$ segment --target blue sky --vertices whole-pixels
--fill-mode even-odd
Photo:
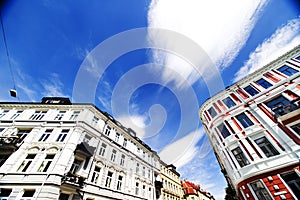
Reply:
[[[2,36],[0,44],[0,101],[39,101],[44,96],[66,96],[77,102],[86,102],[84,97],[74,98],[74,94],[86,94],[92,96],[88,101],[114,116],[126,126],[132,127],[143,140],[159,153],[162,159],[168,163],[174,163],[182,177],[199,184],[210,192],[218,199],[223,199],[226,184],[201,125],[197,112],[201,104],[216,92],[258,69],[287,51],[300,44],[300,6],[297,0],[285,0],[237,1],[233,0],[221,1],[215,0],[207,1],[187,0],[134,0],[126,1],[118,0],[106,1],[102,0],[80,1],[70,1],[34,0],[29,3],[24,1],[8,1],[2,5],[1,9],[13,74],[12,79]],[[125,52],[117,54],[109,65],[104,66],[104,60],[123,48]],[[157,30],[173,30],[164,36],[165,31],[159,32],[137,32],[148,27]],[[179,49],[188,48],[194,44],[198,45],[195,51],[184,54]],[[18,93],[18,98],[9,97],[9,90],[15,86]],[[140,36],[147,45],[141,46],[134,46]],[[200,58],[210,65],[199,62],[190,62],[192,57]],[[125,39],[116,40],[125,35]],[[110,45],[103,49],[104,44]]]

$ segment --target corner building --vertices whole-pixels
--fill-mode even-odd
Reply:
[[[199,111],[200,118],[212,145],[224,175],[228,182],[235,190],[239,199],[265,200],[295,199],[300,198],[300,102],[300,45],[262,68],[207,100],[201,107]]]
[[[156,193],[161,190],[161,184],[159,180],[160,166],[159,158],[156,152],[139,139],[134,131],[125,127],[108,114],[101,111],[91,104],[72,104],[68,98],[43,98],[42,103],[0,103],[0,199],[40,199],[50,199],[73,200],[82,199],[86,200],[107,199],[157,199]]]

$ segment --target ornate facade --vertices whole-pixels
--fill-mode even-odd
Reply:
[[[181,187],[180,178],[180,174],[176,171],[176,167],[173,165],[168,165],[162,162],[161,163],[161,175],[160,175],[162,183],[163,183],[162,192],[162,198],[160,199],[167,200],[182,200],[183,198],[183,192]]]
[[[199,113],[201,120],[213,147],[223,172],[230,185],[236,190],[239,199],[296,199],[300,197],[300,166],[299,162],[300,156],[300,65],[300,45],[294,49],[250,75],[216,95],[207,100],[200,108]]]
[[[101,111],[93,105],[87,104],[73,104],[66,98],[43,98],[42,103],[0,103],[0,193],[1,199],[60,199],[64,200],[79,199],[158,199],[157,194],[162,184],[159,180],[160,172],[160,159],[156,152],[138,138],[133,130],[125,127],[108,114]]]

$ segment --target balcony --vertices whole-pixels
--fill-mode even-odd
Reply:
[[[19,147],[21,142],[22,142],[22,139],[17,136],[0,136],[0,148],[3,149],[15,149]]]
[[[68,184],[73,186],[82,188],[84,186],[84,182],[86,178],[75,174],[73,174],[70,172],[68,173],[62,177],[62,184]]]
[[[282,121],[282,122],[292,118],[300,115],[300,106],[298,106],[294,104],[290,103],[292,104],[284,105],[280,105],[276,107],[272,108],[272,110],[274,113],[275,117],[276,117]]]
[[[155,187],[156,189],[160,189],[163,188],[163,182],[161,181],[156,180],[155,183]]]

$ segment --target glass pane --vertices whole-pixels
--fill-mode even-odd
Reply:
[[[226,98],[222,100],[225,105],[229,108],[230,108],[236,105],[234,101],[229,97]]]
[[[250,85],[244,88],[244,90],[252,96],[253,96],[259,93],[258,91],[251,86]]]
[[[292,171],[287,173],[281,174],[280,174],[284,181],[287,183],[289,187],[292,191],[296,197],[300,197],[300,179],[299,175],[294,171]]]
[[[217,127],[221,134],[222,134],[223,138],[225,138],[231,135],[230,134],[230,133],[224,124],[222,124]]]
[[[262,78],[263,79],[259,79],[259,80],[255,82],[260,85],[264,88],[266,89],[272,86],[273,85],[269,83],[269,82]]]
[[[283,66],[277,69],[279,71],[284,74],[288,76],[292,76],[294,74],[298,72],[297,70],[286,65]]]
[[[214,118],[217,114],[214,108],[212,106],[209,110],[208,108],[208,111],[212,118]]]
[[[249,119],[245,113],[241,113],[241,114],[236,116],[236,117],[240,123],[241,123],[244,128],[246,128],[255,124]]]

